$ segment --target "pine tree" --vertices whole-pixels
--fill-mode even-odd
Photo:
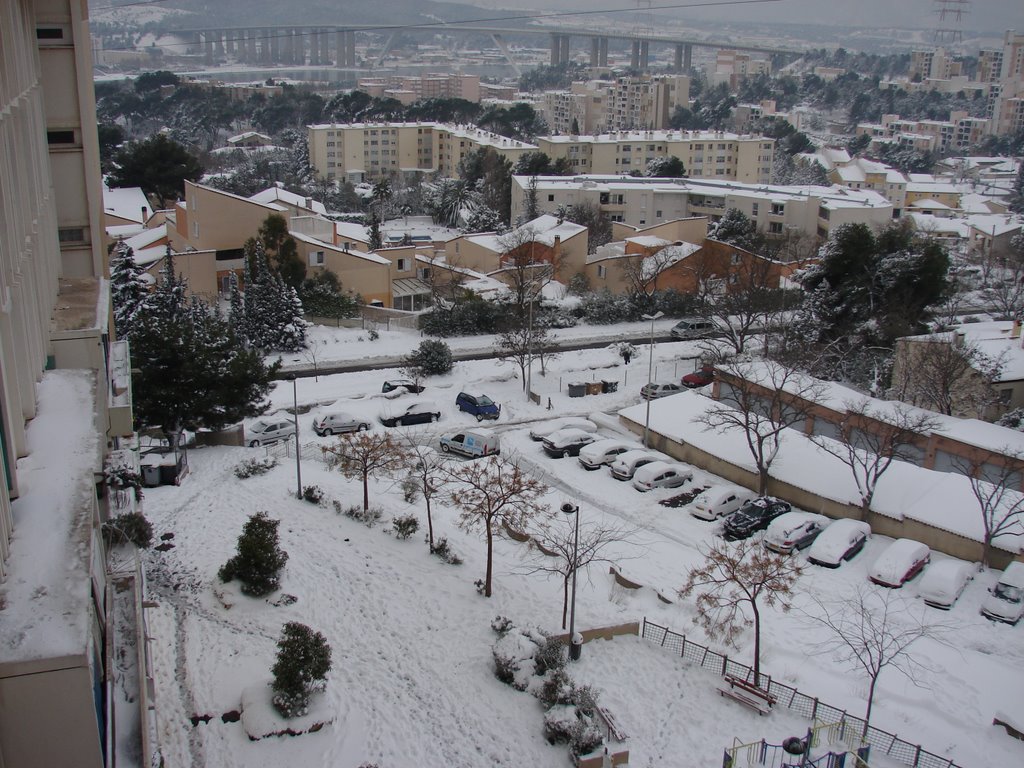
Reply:
[[[274,692],[273,705],[281,715],[287,718],[304,715],[307,711],[310,694],[324,688],[327,674],[331,668],[331,648],[323,635],[298,622],[290,622],[284,625],[282,635],[278,642],[278,652],[276,661],[272,669],[273,679],[272,688]]]
[[[371,215],[371,219],[368,238],[368,246],[372,252],[382,247],[382,236],[380,228],[380,223],[375,211]]]
[[[231,271],[229,281],[230,305],[228,319],[229,323],[243,339],[247,341],[244,331],[245,327],[245,317],[244,300],[239,287],[237,275]]]
[[[136,321],[136,317],[147,300],[148,293],[140,278],[144,270],[135,262],[133,250],[119,239],[114,251],[114,256],[111,261],[111,299],[114,310],[115,333],[120,338],[128,338]]]
[[[277,529],[280,521],[269,518],[265,512],[258,512],[251,516],[245,524],[242,532],[237,541],[236,553],[219,571],[220,578],[226,582],[238,579],[242,584],[242,593],[258,597],[268,594],[279,587],[280,571],[288,560],[288,554],[280,549]]]

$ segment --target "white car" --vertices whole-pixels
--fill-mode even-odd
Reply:
[[[699,519],[711,521],[728,515],[738,510],[741,506],[755,497],[754,492],[735,486],[726,486],[714,485],[708,488],[692,501],[689,506],[689,511],[691,515]]]
[[[1024,563],[1017,561],[1012,561],[1007,566],[992,589],[990,596],[986,598],[982,606],[981,612],[986,618],[1015,625],[1024,613]]]
[[[815,540],[807,552],[808,560],[817,565],[830,568],[838,568],[843,562],[851,559],[862,550],[871,533],[870,524],[857,520],[844,518],[833,521]]]
[[[927,605],[945,610],[949,610],[959,597],[974,574],[974,566],[970,563],[957,559],[944,559],[929,566],[920,584],[919,594]]]
[[[588,470],[595,470],[604,465],[612,463],[618,456],[628,450],[637,448],[637,442],[615,439],[602,439],[583,447],[579,454],[578,460],[583,467]]]
[[[536,441],[540,441],[554,432],[564,428],[574,428],[593,433],[597,431],[597,425],[588,419],[581,417],[562,417],[537,424],[530,431],[529,435],[532,440]]]
[[[906,582],[914,578],[930,560],[930,550],[928,546],[918,541],[906,538],[900,538],[892,542],[882,553],[871,566],[869,570],[869,578],[873,583],[890,588],[900,588]]]
[[[347,412],[335,412],[327,414],[313,421],[313,428],[317,435],[322,436],[369,430],[371,426],[369,422],[363,419],[359,419]]]
[[[258,447],[262,445],[270,445],[289,438],[296,434],[296,428],[293,420],[276,418],[258,420],[249,426],[245,444],[251,447]]]
[[[622,453],[611,463],[610,470],[613,477],[623,481],[631,479],[638,468],[644,465],[657,461],[670,461],[670,459],[662,454],[645,449],[632,449]]]
[[[566,427],[552,433],[543,439],[542,444],[544,451],[549,455],[555,458],[565,458],[578,455],[582,448],[596,441],[596,435],[587,431],[570,427]]]
[[[652,399],[656,399],[681,392],[686,390],[683,386],[674,382],[654,382],[643,385],[640,392],[641,397],[648,400]]]
[[[770,522],[766,530],[763,540],[764,546],[773,551],[786,554],[809,547],[829,523],[829,519],[823,515],[798,511],[791,511],[783,514]]]
[[[632,484],[638,490],[643,492],[662,487],[672,488],[680,486],[693,478],[693,471],[684,464],[673,462],[655,461],[638,467],[633,475]]]

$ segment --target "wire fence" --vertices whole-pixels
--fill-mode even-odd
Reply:
[[[862,741],[871,746],[874,752],[881,752],[903,764],[915,768],[962,768],[949,759],[926,751],[921,746],[907,742],[892,734],[872,726],[865,727],[865,721],[840,709],[775,680],[769,674],[761,673],[759,685],[780,704],[808,719],[834,723],[842,723],[845,734],[863,734]],[[728,674],[754,684],[754,677],[752,668],[700,644],[688,640],[683,636],[644,618],[640,636],[669,650],[685,660],[723,676]]]

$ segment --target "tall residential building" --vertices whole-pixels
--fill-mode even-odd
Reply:
[[[108,574],[100,526],[112,505],[101,478],[111,448],[132,430],[129,354],[126,343],[112,340],[102,221],[103,211],[86,3],[79,0],[8,0],[0,5],[0,343],[0,458],[4,482],[0,495],[0,755],[3,768],[38,768],[42,766],[108,767],[130,749],[137,764],[149,763],[152,720],[143,661],[147,643],[139,623],[142,604],[139,581]],[[135,658],[130,680],[123,666]],[[115,621],[115,617],[133,616],[132,622]],[[136,652],[122,653],[129,642]]]
[[[514,164],[522,154],[537,150],[536,146],[479,129],[429,122],[410,123],[374,123],[324,124],[308,126],[310,164],[319,176],[328,180],[345,180],[355,182],[406,175],[438,173],[451,177],[457,176],[459,163],[465,155],[477,149],[490,147]]]
[[[687,106],[689,99],[689,77],[682,75],[644,75],[623,77],[612,80],[597,80],[574,82],[569,91],[553,91],[543,93],[540,109],[552,132],[556,134],[597,134],[612,131],[640,129],[645,130],[663,130],[668,128],[672,113],[677,106]]]
[[[766,137],[711,131],[624,131],[594,136],[554,136],[538,137],[536,146],[553,160],[565,157],[573,172],[581,174],[616,174],[643,173],[651,159],[676,156],[681,159],[688,175],[694,178],[708,178],[754,183],[769,183],[772,171],[774,140]]]
[[[932,50],[912,51],[909,72],[910,79],[923,80],[929,79],[940,80],[946,80],[960,75],[962,71],[962,62],[954,58],[942,47]]]
[[[413,76],[393,75],[385,77],[360,78],[357,83],[357,88],[375,97],[389,97],[396,93],[412,95],[410,102],[422,99],[441,98],[458,98],[473,102],[479,102],[481,98],[481,86],[479,76],[459,73],[427,73]]]
[[[988,76],[992,84],[989,96],[989,115],[992,121],[991,132],[997,135],[1008,135],[1024,129],[1024,34],[1018,34],[1013,30],[1009,30],[1005,33],[1002,51],[982,51],[982,61],[979,65],[979,73]]]

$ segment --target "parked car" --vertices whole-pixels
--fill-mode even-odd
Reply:
[[[865,522],[844,518],[832,522],[815,540],[808,550],[808,560],[817,565],[830,568],[838,568],[843,562],[851,559],[862,550],[871,533],[870,526]]]
[[[597,440],[596,434],[575,428],[569,427],[555,431],[542,440],[543,450],[551,456],[557,458],[561,457],[578,456],[583,447]]]
[[[529,435],[532,440],[536,441],[540,441],[557,430],[569,427],[575,428],[590,432],[597,432],[597,425],[592,421],[582,417],[561,417],[536,424],[530,431]]]
[[[451,452],[474,458],[500,453],[500,440],[497,434],[489,430],[481,429],[476,429],[443,436],[439,440],[441,450],[446,453]]]
[[[672,382],[651,382],[642,386],[640,391],[641,397],[645,399],[655,399],[670,395],[675,394],[684,390],[683,386]]]
[[[729,485],[713,485],[705,490],[692,501],[689,506],[689,511],[691,515],[699,519],[711,521],[732,514],[754,497],[754,493],[746,489]]]
[[[703,339],[713,335],[719,330],[714,322],[706,319],[693,317],[688,317],[682,319],[674,325],[670,331],[671,337],[681,340]]]
[[[332,412],[313,420],[313,428],[317,435],[322,436],[369,430],[371,426],[369,422],[359,419],[347,412]]]
[[[975,573],[975,565],[959,559],[944,559],[929,566],[920,583],[919,594],[927,605],[945,610],[949,610],[959,597]]]
[[[477,421],[490,420],[495,420],[500,416],[501,406],[497,404],[486,395],[474,395],[464,392],[460,392],[456,398],[456,405],[459,410],[470,414],[476,417]]]
[[[610,470],[613,477],[623,481],[632,479],[637,469],[644,465],[657,461],[663,461],[669,458],[656,452],[641,448],[628,450],[622,453],[611,463]]]
[[[1005,569],[992,589],[989,597],[985,599],[981,609],[981,614],[992,620],[1004,622],[1015,625],[1024,613],[1024,563],[1017,561],[1012,561]]]
[[[725,519],[723,536],[727,540],[735,540],[747,538],[757,531],[765,529],[775,519],[791,511],[791,505],[784,501],[770,497],[758,497],[745,503],[735,512]]]
[[[930,549],[924,544],[911,539],[901,538],[892,542],[882,553],[871,566],[869,570],[869,578],[873,583],[892,588],[898,588],[918,574],[930,560]]]
[[[674,462],[654,461],[641,466],[633,473],[632,484],[636,489],[643,492],[662,487],[671,488],[677,487],[692,479],[694,474],[691,468],[683,464]]]
[[[823,530],[829,525],[829,519],[822,515],[798,511],[790,511],[773,520],[767,527],[763,541],[764,545],[769,549],[780,553],[786,554],[809,547]]]
[[[692,389],[706,386],[714,382],[714,368],[710,366],[706,366],[682,377],[681,383],[685,388]]]
[[[423,392],[426,387],[418,384],[409,379],[391,379],[385,381],[382,386],[382,393],[389,393],[403,388],[407,392],[418,394]]]
[[[583,467],[588,470],[595,470],[604,465],[612,463],[618,456],[628,450],[634,449],[638,446],[636,442],[612,438],[598,440],[584,447],[579,453],[578,460]]]
[[[258,447],[262,445],[269,445],[290,438],[296,434],[296,427],[293,420],[280,418],[259,419],[250,425],[246,442],[250,447]]]
[[[416,401],[402,408],[383,412],[380,417],[380,421],[387,427],[404,426],[434,422],[440,420],[440,411],[436,404],[430,401]]]

